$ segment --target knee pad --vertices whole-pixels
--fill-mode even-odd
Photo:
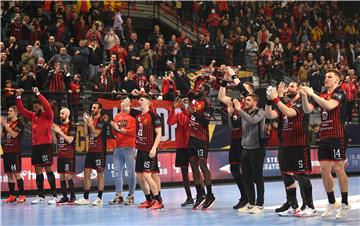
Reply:
[[[295,183],[294,177],[291,175],[286,174],[282,174],[282,178],[286,188]]]
[[[296,180],[298,181],[300,186],[304,188],[307,188],[312,186],[311,183],[311,182],[307,174],[299,174],[295,176]]]

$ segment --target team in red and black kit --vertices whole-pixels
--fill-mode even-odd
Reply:
[[[244,182],[243,176],[240,168],[241,166],[242,144],[241,146],[242,135],[242,131],[241,118],[237,111],[234,110],[233,102],[232,98],[226,95],[226,89],[231,79],[228,71],[229,69],[231,74],[234,71],[230,68],[224,68],[224,73],[223,78],[219,83],[220,87],[219,89],[218,98],[221,102],[227,106],[228,122],[231,129],[232,136],[230,143],[229,158],[230,170],[233,177],[238,187],[241,197],[236,205],[233,206],[234,209],[242,209],[248,203],[247,198]],[[234,79],[236,82],[236,88],[240,90],[240,97],[243,98],[250,94],[254,92],[254,88],[253,84],[247,82],[242,84],[235,76]]]
[[[328,198],[328,205],[325,211],[321,216],[324,217],[330,217],[337,210],[336,218],[345,218],[351,208],[348,202],[348,178],[345,171],[346,149],[347,144],[344,125],[346,113],[346,94],[341,88],[340,80],[342,76],[341,72],[335,69],[331,69],[326,72],[324,85],[327,90],[318,95],[309,87],[302,87],[300,91],[302,96],[303,106],[304,112],[309,113],[319,106],[321,110],[320,111],[321,122],[320,129],[320,141],[318,149],[318,158],[320,162],[321,172],[323,182]],[[333,168],[335,170],[338,180],[341,193],[341,206],[336,203],[334,191],[334,180],[331,173]],[[311,103],[308,99],[308,97],[312,98]]]
[[[104,189],[105,182],[104,177],[106,150],[106,126],[104,121],[101,115],[102,105],[99,103],[94,103],[91,108],[91,117],[86,111],[83,116],[85,125],[84,128],[84,135],[89,138],[89,142],[88,151],[86,155],[84,167],[84,195],[82,199],[74,201],[76,205],[86,205],[90,204],[89,198],[89,194],[91,186],[91,180],[90,176],[93,169],[97,171],[98,187],[98,195],[96,200],[92,204],[95,206],[99,206],[103,204],[102,197]]]
[[[302,216],[307,217],[316,216],[316,212],[314,208],[312,194],[312,187],[311,182],[307,174],[311,172],[311,162],[309,141],[309,114],[305,114],[302,108],[302,101],[299,93],[300,83],[292,82],[287,86],[286,97],[281,101],[279,97],[278,92],[275,88],[271,87],[267,88],[267,97],[269,101],[265,107],[266,117],[270,119],[274,119],[277,118],[283,121],[278,125],[281,125],[279,136],[280,144],[278,156],[279,164],[286,191],[287,202],[279,208],[275,210],[281,216],[288,216],[293,215],[301,217]],[[298,180],[300,188],[303,194],[303,205],[300,209],[298,203],[296,196],[296,186],[295,179]],[[280,83],[279,88],[281,95],[285,90],[284,83]],[[272,111],[272,104],[274,104],[276,109]]]
[[[140,110],[131,109],[130,114],[135,117],[136,125],[136,140],[135,140],[137,152],[135,167],[135,171],[137,176],[138,181],[144,193],[146,200],[137,207],[140,208],[148,208],[154,210],[156,210],[164,208],[160,192],[161,187],[161,183],[159,175],[159,170],[157,154],[158,150],[158,146],[160,142],[162,133],[162,126],[160,117],[157,114],[151,107],[151,97],[148,95],[142,95],[139,100],[139,104]],[[130,100],[128,97],[127,99],[128,103]]]
[[[183,183],[187,197],[184,203],[181,204],[182,208],[188,205],[194,205],[194,203],[191,192],[189,178],[188,174],[189,162],[189,158],[187,150],[189,138],[189,126],[190,116],[187,110],[189,103],[189,99],[184,97],[181,101],[181,112],[175,113],[175,109],[178,103],[179,103],[177,99],[174,101],[174,105],[171,109],[168,116],[168,125],[172,125],[177,124],[176,131],[176,140],[180,143],[178,148],[176,150],[175,166],[181,168],[182,177],[183,179]]]
[[[72,176],[76,171],[75,147],[76,127],[74,123],[69,120],[70,114],[70,110],[66,108],[60,109],[59,119],[60,117],[60,125],[53,124],[52,129],[56,133],[58,157],[57,168],[60,175],[60,181],[61,189],[63,196],[57,203],[59,205],[75,202],[76,199],[74,189],[74,184]],[[67,196],[67,183],[71,192],[70,199]]]
[[[24,183],[21,174],[21,160],[20,143],[21,135],[23,130],[23,126],[22,122],[18,118],[18,110],[16,106],[11,106],[8,110],[8,117],[6,121],[2,116],[0,119],[0,124],[2,125],[1,136],[1,144],[4,152],[3,156],[3,160],[4,170],[8,177],[8,183],[10,196],[2,202],[6,203],[11,203],[17,201],[18,203],[22,203],[26,201],[24,194]],[[15,194],[15,179],[18,186],[18,200]]]
[[[33,147],[31,160],[33,165],[35,166],[36,178],[36,182],[38,190],[38,198],[32,201],[32,204],[38,204],[45,203],[44,186],[44,178],[42,168],[45,168],[46,173],[48,181],[50,185],[53,197],[48,201],[48,204],[56,204],[57,200],[55,178],[55,176],[52,170],[53,159],[52,132],[52,125],[54,117],[54,114],[51,107],[49,103],[46,99],[39,91],[37,87],[33,87],[33,91],[39,99],[35,100],[32,104],[34,112],[27,110],[24,106],[22,102],[21,97],[22,90],[20,89],[16,90],[17,99],[16,100],[16,104],[19,111],[25,118],[32,121],[32,143]]]

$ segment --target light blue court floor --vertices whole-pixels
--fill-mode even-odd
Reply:
[[[360,177],[349,177],[349,183],[350,187],[349,192],[349,199],[352,209],[346,219],[336,220],[335,216],[325,219],[320,218],[319,216],[311,218],[279,217],[274,213],[274,209],[284,202],[285,198],[283,185],[280,181],[276,182],[266,182],[265,187],[265,211],[263,214],[253,215],[246,213],[239,213],[231,208],[237,202],[239,194],[235,185],[216,185],[213,189],[217,200],[211,210],[205,211],[199,210],[195,211],[190,208],[183,208],[179,206],[185,199],[185,194],[183,188],[177,188],[163,189],[162,194],[165,204],[165,209],[158,211],[152,211],[144,209],[138,209],[134,206],[110,206],[106,203],[113,198],[114,193],[108,192],[104,194],[104,204],[102,207],[84,206],[65,206],[31,205],[30,202],[34,197],[29,197],[26,204],[21,205],[13,204],[1,205],[1,225],[12,226],[22,226],[65,225],[73,226],[80,225],[102,225],[106,226],[121,225],[200,225],[272,225],[314,225],[318,226],[339,225],[360,225]],[[322,183],[320,179],[313,179],[313,193],[316,207],[321,214],[327,202]],[[135,202],[138,203],[143,201],[144,197],[140,191],[136,191]],[[92,193],[89,198],[94,201],[96,194]],[[340,197],[338,189],[336,189],[336,196]],[[78,199],[83,194],[77,194]]]

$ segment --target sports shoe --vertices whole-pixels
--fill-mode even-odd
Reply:
[[[93,202],[92,203],[93,206],[102,206],[103,204],[103,200],[101,198],[97,197],[95,201]]]
[[[325,218],[330,216],[333,215],[334,211],[336,211],[340,206],[336,203],[332,204],[327,204],[327,206],[324,212],[321,216],[321,217]]]
[[[45,198],[39,197],[39,195],[36,199],[31,202],[31,204],[46,204]]]
[[[286,210],[282,212],[278,212],[278,216],[285,217],[286,217],[294,216],[293,212],[294,214],[294,209],[289,209],[287,210]]]
[[[203,206],[206,200],[206,196],[200,195],[201,196],[197,196],[196,201],[192,209],[194,210],[199,209]]]
[[[69,198],[67,197],[62,197],[56,204],[60,206],[61,205],[65,205],[69,203]]]
[[[23,195],[19,195],[17,202],[18,203],[24,203],[26,201],[26,197]]]
[[[123,201],[124,201],[122,196],[120,196],[116,195],[114,199],[108,202],[109,205],[118,205],[123,203]]]
[[[249,209],[249,213],[253,214],[257,214],[265,212],[264,211],[263,206],[256,206],[258,205],[254,206],[253,208]]]
[[[15,197],[17,196],[11,195],[6,199],[2,201],[4,202],[2,203],[10,203],[15,202],[17,198]]]
[[[89,205],[90,203],[90,201],[88,199],[82,198],[73,202],[75,203],[73,204],[80,205]]]
[[[213,205],[215,201],[215,198],[213,194],[209,194],[211,195],[207,195],[206,200],[202,207],[202,210],[206,210],[210,209]]]
[[[158,210],[164,208],[163,204],[160,202],[156,200],[154,200],[152,206],[148,208],[150,209],[153,210]]]
[[[128,195],[126,199],[126,201],[125,199],[123,203],[126,205],[133,205],[134,203],[134,197],[132,195]]]
[[[147,201],[142,202],[141,204],[136,207],[138,208],[150,208],[153,204],[154,203],[152,199],[152,201],[145,200]]]
[[[57,197],[54,197],[50,198],[51,199],[47,202],[48,204],[49,205],[55,205],[59,200],[58,201]]]
[[[288,210],[289,210],[290,206],[291,205],[287,202],[286,201],[283,205],[282,203],[282,206],[276,209],[275,210],[276,213],[279,213],[284,212]]]
[[[244,206],[238,209],[238,212],[244,212],[242,213],[249,212],[250,209],[253,208],[253,205],[252,205],[248,203],[247,202]]]
[[[70,197],[70,199],[68,203],[68,205],[75,205],[76,197]]]
[[[317,211],[314,209],[307,207],[303,210],[302,209],[302,213],[301,217],[312,217],[317,216]]]
[[[346,203],[342,203],[340,208],[337,214],[336,213],[336,217],[337,219],[341,219],[345,217],[346,217],[346,216],[351,209],[351,206],[349,205],[344,204]]]
[[[181,204],[181,207],[190,206],[194,206],[194,200],[190,197],[188,197],[185,201],[185,202]]]
[[[245,200],[239,199],[239,201],[235,206],[234,204],[233,209],[237,209],[236,210],[244,207],[247,203],[247,201]]]

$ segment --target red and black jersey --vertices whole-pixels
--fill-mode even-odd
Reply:
[[[7,121],[9,127],[14,131],[18,133],[19,133],[17,137],[15,138],[14,138],[9,134],[5,128],[3,128],[2,147],[4,151],[4,153],[8,153],[19,152],[20,150],[20,144],[21,134],[23,130],[23,124],[19,121],[21,120],[18,120],[14,121]]]
[[[207,142],[209,142],[209,135],[208,124],[209,124],[212,112],[212,109],[210,105],[207,100],[198,100],[195,99],[191,100],[190,105],[194,110],[195,111],[191,114],[189,126],[190,128],[190,137],[194,137],[200,140]]]
[[[93,120],[94,129],[102,131],[101,132],[96,138],[89,127],[88,129],[89,137],[89,148],[88,152],[104,152],[106,145],[104,139],[104,134],[105,124],[101,117],[98,118]]]
[[[328,111],[322,107],[320,111],[321,115],[320,135],[320,139],[343,138],[345,137],[345,130],[343,122],[344,122],[345,112],[346,93],[338,86],[332,93],[322,92],[319,96],[327,100],[333,99],[339,102],[339,105],[331,111]],[[318,104],[313,102],[314,106],[318,106]]]
[[[131,114],[134,118],[135,116],[136,124],[136,149],[149,152],[153,146],[156,136],[155,128],[161,127],[162,126],[160,117],[154,112],[152,111],[146,112],[148,113],[143,114],[139,111],[134,109],[131,110]]]
[[[60,158],[74,158],[75,146],[74,148],[76,132],[76,127],[74,123],[70,122],[66,124],[60,124],[59,127],[64,134],[68,136],[72,136],[75,138],[74,139],[72,143],[67,143],[65,139],[59,134],[58,133],[56,134],[57,138],[58,156]]]
[[[63,91],[65,90],[64,73],[61,71],[57,72],[53,72],[52,77],[50,81],[49,87],[49,91]]]
[[[242,137],[242,129],[241,118],[238,114],[237,111],[234,111],[230,117],[229,115],[229,119],[232,126],[232,138],[230,139],[241,139]]]
[[[289,118],[283,114],[282,114],[280,110],[276,110],[279,116],[282,120],[281,129],[281,139],[282,137],[281,146],[285,147],[292,146],[304,146],[308,144],[308,140],[309,114],[305,114],[302,107],[302,101],[299,97],[294,103],[288,102],[284,104],[290,108],[294,109],[297,114],[295,117]]]
[[[142,74],[137,74],[136,77],[136,83],[139,89],[143,88],[146,89],[147,79],[146,75]]]

